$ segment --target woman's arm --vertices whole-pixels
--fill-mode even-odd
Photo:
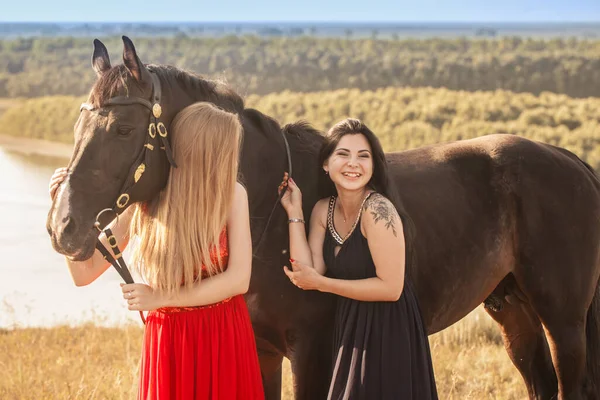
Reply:
[[[74,282],[76,286],[84,286],[91,283],[106,271],[110,265],[98,250],[95,250],[91,258],[85,261],[77,262],[66,258],[66,262]],[[117,239],[119,247],[123,252],[128,242],[128,232],[129,226],[133,212],[133,207],[130,207],[115,221],[109,225]],[[49,184],[49,194],[51,199],[54,200],[57,191],[59,187],[65,180],[69,173],[68,169],[63,167],[56,169],[51,178]],[[112,249],[108,244],[105,236],[102,232],[99,237],[101,241],[108,250],[110,254],[114,257]]]
[[[402,225],[399,215],[390,201],[380,194],[375,194],[367,201],[361,222],[361,226],[368,241],[368,245],[376,268],[376,277],[357,280],[344,280],[318,276],[310,271],[308,267],[299,264],[294,272],[286,271],[291,280],[298,286],[307,290],[312,289],[332,293],[349,298],[362,301],[396,301],[400,296],[404,287],[405,246]]]
[[[326,266],[323,258],[322,249],[325,236],[325,229],[327,210],[327,200],[323,199],[316,203],[311,214],[309,238],[306,237],[306,228],[303,223],[297,222],[289,222],[290,251],[290,258],[296,262],[308,266],[313,267],[320,275],[324,275],[326,271]],[[290,219],[297,219],[304,220],[302,208],[302,195],[300,190],[293,180],[289,178],[288,185],[288,190],[282,199],[282,203]]]
[[[248,198],[245,188],[237,182],[232,207],[227,220],[229,256],[227,268],[224,272],[202,280],[189,288],[181,288],[176,294],[168,295],[153,291],[148,285],[139,284],[123,285],[124,298],[128,300],[130,310],[140,310],[145,311],[163,307],[179,307],[202,306],[216,303],[236,295],[246,293],[250,283],[252,255],[252,247],[250,231]],[[131,297],[127,293],[131,291]]]
[[[289,223],[290,245],[290,258],[294,261],[292,267],[298,263],[312,267],[321,275],[325,275],[326,267],[323,257],[322,249],[325,236],[325,224],[327,208],[327,199],[316,202],[311,215],[309,237],[306,239],[306,230],[303,223]]]
[[[76,286],[84,286],[93,282],[107,270],[111,265],[108,261],[104,259],[103,255],[96,249],[92,257],[84,261],[73,261],[68,258],[65,259],[73,280]],[[129,207],[115,220],[109,226],[117,240],[119,248],[122,253],[127,246],[129,239],[129,227],[135,207]],[[110,254],[114,257],[112,249],[108,243],[104,233],[101,233],[99,237],[103,245],[109,250]]]

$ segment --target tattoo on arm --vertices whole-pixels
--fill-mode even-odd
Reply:
[[[391,229],[394,236],[397,237],[396,227],[398,215],[397,211],[389,200],[383,196],[375,192],[368,200],[365,205],[365,207],[371,214],[375,224],[380,221],[383,221],[387,229]]]

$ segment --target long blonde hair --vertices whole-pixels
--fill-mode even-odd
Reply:
[[[177,292],[182,285],[188,287],[201,278],[200,266],[204,266],[210,276],[223,270],[223,260],[211,261],[211,250],[220,255],[219,239],[225,225],[232,202],[238,171],[238,156],[242,134],[242,128],[237,115],[222,110],[210,103],[200,102],[188,106],[177,114],[171,126],[173,153],[179,167],[171,169],[167,184],[148,211],[142,206],[136,206],[131,225],[131,235],[139,236],[139,245],[134,251],[132,265],[152,288],[172,293]]]

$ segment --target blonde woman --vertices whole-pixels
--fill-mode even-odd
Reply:
[[[254,337],[247,308],[242,295],[248,290],[251,268],[251,243],[247,194],[243,186],[237,182],[238,154],[242,137],[242,128],[237,116],[222,110],[209,103],[196,103],[181,111],[172,122],[173,151],[180,167],[171,169],[167,185],[157,198],[148,204],[132,207],[123,214],[112,230],[125,244],[131,235],[139,237],[139,245],[134,251],[132,265],[148,284],[121,285],[129,310],[150,311],[147,317],[140,372],[139,399],[258,399],[264,397]],[[83,262],[67,262],[76,286],[90,284],[110,266],[97,251],[92,258]],[[67,172],[61,169],[51,178],[51,197]]]

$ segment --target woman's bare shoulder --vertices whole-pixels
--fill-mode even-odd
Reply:
[[[234,192],[234,199],[243,200],[243,201],[247,201],[248,197],[247,191],[244,185],[239,182],[236,182]]]
[[[322,226],[326,226],[327,214],[328,210],[329,198],[323,198],[318,201],[315,204],[312,211],[311,220],[313,221],[318,220]]]
[[[372,193],[364,204],[363,215],[364,217],[361,221],[361,231],[366,231],[368,235],[369,228],[380,226],[384,227],[392,232],[395,237],[397,234],[398,230],[402,228],[402,222],[396,209],[392,202],[385,196],[379,193]]]

